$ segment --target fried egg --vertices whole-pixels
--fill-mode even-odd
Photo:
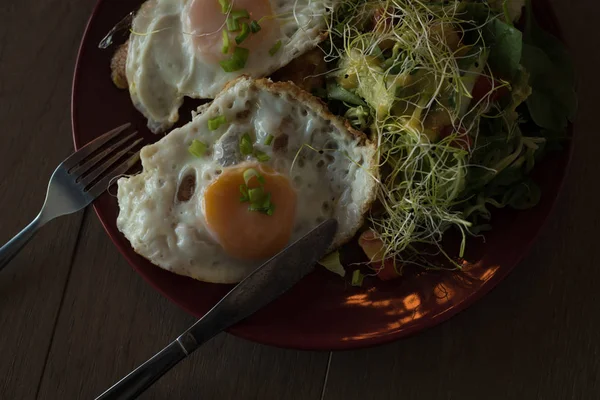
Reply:
[[[333,0],[148,0],[140,9],[133,21],[126,62],[126,76],[133,105],[148,118],[148,127],[154,132],[164,131],[178,120],[178,110],[185,96],[193,98],[213,98],[230,81],[243,74],[255,77],[264,77],[290,62],[294,58],[317,45],[324,38],[325,18]],[[245,52],[247,56],[245,62],[233,67],[234,71],[225,64],[240,60],[239,55]],[[251,25],[255,28],[242,41],[243,29],[247,30]],[[237,26],[228,26],[227,19],[235,18]],[[236,13],[247,13],[247,17],[237,17]]]
[[[377,173],[376,148],[364,134],[353,129],[339,118],[332,115],[320,101],[291,83],[274,83],[266,79],[254,80],[248,77],[240,77],[227,86],[210,104],[201,107],[188,124],[174,130],[159,141],[142,149],[141,156],[143,170],[140,174],[119,179],[117,196],[120,209],[117,226],[130,242],[135,251],[156,265],[172,272],[208,282],[230,283],[239,281],[264,261],[326,219],[332,217],[337,219],[339,228],[332,247],[337,247],[352,237],[360,226],[375,196]],[[254,188],[260,193],[259,201],[251,200]]]

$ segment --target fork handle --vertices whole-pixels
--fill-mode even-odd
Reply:
[[[43,221],[41,213],[19,233],[15,236],[3,246],[0,249],[0,271],[7,265],[34,235],[37,231],[46,221]]]

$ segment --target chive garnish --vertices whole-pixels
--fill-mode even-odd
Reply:
[[[248,188],[247,187],[245,184],[241,184],[239,187],[241,195],[240,198],[240,202],[248,202],[249,200]]]
[[[247,20],[250,16],[247,10],[243,9],[241,10],[235,10],[230,13],[230,17],[231,17],[235,20],[241,19],[242,18],[246,18]]]
[[[261,29],[261,27],[259,23],[255,20],[252,20],[250,24],[250,29],[252,33],[256,33],[260,31]]]
[[[221,50],[223,54],[224,54],[228,53],[229,49],[229,46],[230,42],[228,33],[230,33],[225,29],[224,28],[222,32],[223,42],[222,48]]]
[[[248,185],[251,179],[255,177],[260,184],[264,184],[264,177],[257,172],[254,168],[249,168],[244,171],[243,176],[246,185]]]
[[[215,117],[208,120],[208,129],[212,131],[216,130],[217,129],[226,122],[225,116],[221,115],[216,117]]]
[[[222,13],[225,14],[228,12],[230,5],[228,0],[218,0],[219,4],[220,4]]]
[[[282,44],[281,40],[278,40],[271,48],[269,51],[269,53],[272,57],[273,56],[278,52],[281,47]]]
[[[256,188],[248,189],[249,201],[253,204],[259,204],[259,202],[262,206],[264,199],[265,195],[264,191],[262,187],[258,187]]]
[[[237,20],[230,15],[227,19],[226,22],[227,29],[231,32],[235,32],[239,30],[240,28],[240,26]]]
[[[362,286],[363,282],[364,276],[361,272],[361,271],[357,269],[357,270],[354,271],[352,275],[351,285],[354,286]]]
[[[248,168],[243,173],[245,184],[240,185],[240,202],[244,203],[249,202],[248,210],[251,211],[261,212],[267,215],[273,215],[275,208],[274,204],[271,201],[271,193],[265,193],[264,186],[265,181],[263,176],[258,173],[255,168]],[[254,187],[249,187],[250,182],[255,177],[259,185]]]
[[[207,146],[206,144],[195,139],[194,139],[188,148],[189,152],[196,157],[200,158],[204,156],[207,150]]]
[[[230,59],[220,61],[220,65],[225,72],[232,72],[237,71],[244,68],[246,64],[249,54],[249,50],[241,47],[236,47]]]
[[[241,44],[250,34],[250,28],[248,24],[243,22],[240,34],[236,36],[235,40],[237,44]]]
[[[252,154],[253,150],[253,145],[249,133],[244,133],[240,138],[239,147],[241,154],[245,156],[248,155]]]
[[[259,150],[255,150],[254,153],[254,155],[258,161],[263,162],[269,161],[270,160],[270,156],[266,154],[266,153]]]

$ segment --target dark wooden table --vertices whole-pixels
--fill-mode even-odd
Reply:
[[[577,119],[574,157],[558,205],[529,255],[505,282],[473,307],[444,324],[412,338],[377,348],[337,353],[292,351],[265,347],[223,333],[167,375],[142,397],[146,399],[533,399],[600,399],[600,313],[598,288],[600,279],[600,200],[600,145],[598,97],[600,90],[600,3],[592,0],[553,1],[579,71],[580,112]],[[92,209],[50,223],[0,276],[0,399],[88,399],[94,397],[175,337],[194,320],[151,289],[126,263],[104,233]],[[43,201],[47,181],[55,166],[72,151],[70,117],[70,88],[77,48],[95,0],[1,0],[0,9],[0,241],[5,242],[33,217]]]

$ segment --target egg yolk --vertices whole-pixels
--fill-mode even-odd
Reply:
[[[216,61],[228,58],[230,54],[222,54],[222,48],[223,44],[222,29],[226,29],[226,15],[222,12],[219,0],[193,0],[190,6],[187,23],[193,37],[193,41],[197,50],[205,58]],[[265,44],[265,40],[279,27],[274,18],[260,18],[267,17],[274,17],[269,0],[230,0],[228,4],[232,4],[232,10],[245,10],[250,14],[250,19],[239,19],[240,24],[244,22],[249,24],[252,20],[259,21],[260,31],[250,34],[239,46],[249,49],[251,55],[253,50],[263,45],[270,49],[271,44]],[[236,45],[235,38],[241,31],[229,33],[230,41],[228,53],[232,53]]]
[[[287,177],[264,165],[248,164],[248,165],[226,168],[218,178],[207,187],[204,197],[205,218],[208,226],[226,252],[236,258],[247,260],[254,260],[263,259],[274,255],[284,248],[290,239],[293,227],[296,207],[296,193]],[[270,193],[274,209],[272,215],[268,215],[262,212],[249,210],[249,203],[241,201],[240,185],[245,185],[243,173],[250,168],[254,168],[264,179],[263,189],[265,193]],[[259,185],[256,178],[252,178],[248,183],[248,187],[255,187]]]

